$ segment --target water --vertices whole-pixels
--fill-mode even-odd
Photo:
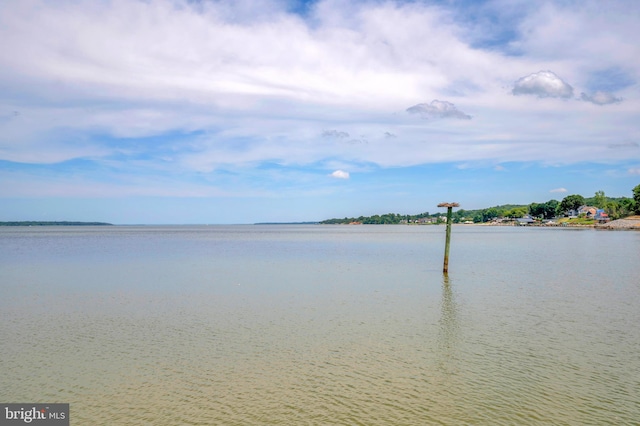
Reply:
[[[279,226],[0,228],[0,402],[70,402],[73,425],[429,425],[549,425],[638,425],[640,419],[640,232],[459,226],[453,228],[449,278],[441,275],[444,226],[313,226]]]

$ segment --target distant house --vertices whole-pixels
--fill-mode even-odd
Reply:
[[[419,224],[433,224],[437,223],[439,218],[437,217],[427,217],[423,218],[419,218],[418,221]]]
[[[535,219],[534,221],[529,215],[527,215],[521,218],[517,218],[516,221],[517,225],[524,226],[529,225],[535,223]]]
[[[567,210],[566,215],[570,218],[576,218],[583,214],[585,217],[590,219],[595,217],[598,210],[596,207],[584,205],[576,209]]]
[[[598,210],[596,207],[583,205],[585,206],[583,206],[579,207],[578,212],[578,216],[584,214],[586,218],[587,218],[591,219],[595,217]]]
[[[610,219],[608,215],[605,211],[604,209],[598,209],[595,214],[594,219],[598,221],[600,223],[605,223],[609,221]]]

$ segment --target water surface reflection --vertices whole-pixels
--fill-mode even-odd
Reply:
[[[634,424],[640,416],[640,356],[640,262],[640,233],[564,232],[557,230],[458,228],[452,250],[450,275],[441,276],[442,227],[306,227],[189,227],[117,228],[106,230],[1,230],[0,259],[0,401],[70,401],[74,424],[136,425],[163,424],[261,425],[265,424],[404,425],[453,424],[493,425],[600,424]],[[594,244],[619,250],[615,257],[592,256]],[[511,260],[500,269],[491,266],[507,258]]]
[[[443,363],[454,360],[460,325],[458,319],[458,305],[452,287],[451,279],[448,274],[443,274],[442,283],[442,296],[440,304],[440,315],[438,333],[438,347]]]

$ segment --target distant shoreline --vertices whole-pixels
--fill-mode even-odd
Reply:
[[[583,229],[586,228],[606,230],[633,230],[640,231],[640,215],[635,215],[605,223],[595,223],[589,224],[575,223],[555,224],[551,225],[547,224],[539,224],[519,225],[513,222],[503,223],[483,222],[485,223],[453,223],[453,226],[470,227],[515,227],[538,228],[543,228],[547,229],[552,228],[562,229],[573,228]],[[447,223],[438,223],[436,224],[366,224],[370,226],[445,226]],[[345,226],[364,225],[361,223],[336,223],[327,225],[331,226]]]
[[[640,215],[635,215],[602,224],[557,224],[552,225],[544,224],[534,224],[528,225],[525,227],[536,228],[590,228],[610,230],[640,230]],[[160,225],[147,225],[143,224],[131,225],[115,225],[111,223],[101,222],[57,221],[5,221],[0,223],[0,227],[37,227],[54,226],[59,227],[92,226],[185,226],[183,225],[170,224]],[[325,224],[321,222],[313,221],[307,221],[303,222],[265,222],[253,223],[253,225],[322,225],[345,226],[362,225],[362,223],[343,223]],[[519,226],[515,223],[498,223],[487,222],[483,223],[454,223],[453,226],[475,226],[492,227]],[[408,224],[368,224],[374,226],[386,225],[395,226],[431,226],[446,225],[445,223],[431,224]],[[195,226],[191,224],[187,226]]]
[[[110,223],[98,222],[86,222],[64,221],[9,221],[7,222],[0,222],[0,226],[114,226]]]
[[[264,222],[254,223],[254,225],[315,225],[320,224],[320,222],[314,221],[309,221],[305,222]]]

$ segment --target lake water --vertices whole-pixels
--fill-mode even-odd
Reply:
[[[640,232],[504,227],[453,226],[449,278],[441,274],[445,227],[441,226],[245,226],[159,227],[58,227],[0,228],[0,402],[56,402],[71,403],[71,425],[640,425]]]

